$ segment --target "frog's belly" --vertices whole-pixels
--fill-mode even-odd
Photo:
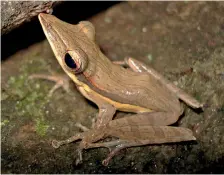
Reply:
[[[105,102],[109,103],[114,106],[117,110],[127,112],[141,113],[146,112],[153,112],[151,111],[153,110],[149,109],[135,105],[122,103],[115,101],[107,97],[101,95],[93,90],[89,88],[90,87],[86,85],[84,86],[79,86],[78,88],[81,93],[88,99],[94,102],[94,103],[98,103],[95,101],[97,101],[96,99],[105,101]]]

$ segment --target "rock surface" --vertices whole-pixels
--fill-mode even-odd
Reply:
[[[105,54],[112,60],[121,60],[126,56],[132,56],[152,66],[177,85],[205,104],[204,112],[195,111],[185,105],[185,112],[176,125],[190,128],[194,131],[197,141],[180,143],[157,145],[150,145],[142,147],[129,148],[119,153],[110,163],[108,167],[101,166],[101,162],[108,153],[108,149],[98,148],[84,151],[84,159],[81,165],[75,165],[77,143],[68,144],[58,149],[51,148],[51,139],[65,139],[80,131],[75,125],[78,121],[89,128],[97,113],[97,108],[80,94],[71,83],[71,92],[67,93],[60,89],[50,98],[46,96],[53,86],[52,82],[37,80],[28,80],[28,76],[34,73],[43,73],[48,74],[63,73],[54,56],[47,41],[41,42],[19,52],[2,62],[2,82],[1,112],[2,160],[1,164],[2,173],[139,173],[223,173],[224,141],[223,133],[224,129],[224,71],[224,20],[223,15],[224,7],[223,2],[133,2],[120,3],[89,19],[96,27],[97,41]],[[118,113],[118,117],[122,117],[124,113]]]

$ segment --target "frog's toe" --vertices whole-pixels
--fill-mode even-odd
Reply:
[[[80,123],[78,122],[74,124],[76,125],[75,126],[82,130],[84,132],[89,131],[89,128],[88,128]]]
[[[80,148],[76,150],[77,154],[77,157],[75,163],[76,165],[81,164],[83,159],[82,158],[82,148],[81,150]]]
[[[56,77],[54,81],[55,81],[56,84],[55,84],[49,92],[48,96],[51,97],[56,90],[60,88],[63,88],[65,92],[66,91],[68,94],[70,91],[69,85],[69,81],[68,77],[63,76],[60,76]]]
[[[75,162],[76,165],[82,164],[82,160],[78,158],[77,158]]]
[[[59,148],[61,145],[60,141],[54,140],[52,140],[52,146],[55,148]]]

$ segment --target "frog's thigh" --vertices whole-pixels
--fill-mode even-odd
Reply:
[[[100,129],[96,128],[90,132],[91,134],[83,140],[90,145],[87,147],[96,147],[101,146],[108,147],[120,144],[119,142],[109,143],[105,142],[105,144],[90,144],[100,139],[94,139],[100,137],[98,136],[103,134],[104,135],[99,138],[101,138],[109,136],[119,137],[117,138],[124,140],[129,140],[129,138],[133,138],[143,140],[149,140],[153,139],[152,132],[153,134],[154,132],[157,136],[159,132],[163,132],[163,129],[167,129],[167,125],[174,123],[178,118],[179,114],[172,112],[152,112],[148,113],[144,113],[136,114],[129,116],[123,116],[125,117],[119,119],[115,119],[109,122],[104,131],[102,126]],[[177,128],[173,129],[168,129],[174,131],[178,130]],[[108,144],[112,144],[113,145],[108,145]],[[151,135],[152,137],[150,137],[150,133]],[[178,136],[178,131],[177,134]]]
[[[130,126],[135,125],[139,126],[143,125],[154,126],[166,126],[175,123],[179,118],[182,112],[182,110],[181,108],[179,112],[154,112],[140,113],[125,117],[111,121],[109,125],[113,127],[120,126]]]
[[[129,125],[125,126],[119,126],[115,128],[116,127],[111,127],[107,134],[111,136],[113,136],[119,138],[119,139],[128,141],[128,143],[132,144],[136,144],[135,146],[141,145],[152,144],[158,144],[172,142],[178,142],[182,141],[195,140],[195,136],[194,138],[193,133],[190,129],[185,128],[168,126],[160,126],[140,125]]]

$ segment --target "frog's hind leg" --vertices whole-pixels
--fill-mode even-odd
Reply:
[[[126,117],[120,119],[112,120],[109,124],[104,131],[105,135],[100,138],[104,138],[110,136],[120,139],[113,141],[109,142],[97,143],[93,143],[96,141],[87,142],[83,148],[85,149],[99,147],[106,147],[110,149],[110,153],[106,159],[103,162],[104,165],[107,165],[113,156],[114,156],[121,150],[128,147],[139,146],[150,144],[157,144],[175,142],[187,141],[191,140],[195,140],[197,139],[193,136],[193,132],[189,129],[180,127],[164,126],[168,123],[170,123],[170,121],[163,119],[164,117],[162,113],[155,114],[149,113],[143,114],[137,114],[132,116]],[[102,134],[103,132],[98,131]],[[159,118],[159,120],[156,119]]]
[[[118,139],[119,143],[107,156],[107,158],[102,161],[103,165],[107,166],[111,159],[120,151],[125,148],[153,144],[169,143],[185,141],[196,140],[196,139],[193,135],[192,131],[186,128],[177,127],[163,126],[152,126],[142,127],[140,126],[136,131],[135,127],[131,127],[125,131],[120,131],[120,133],[115,133],[116,137],[127,137],[127,140],[119,140]],[[106,147],[107,145],[114,146],[110,143],[106,142],[105,145]],[[132,139],[131,136],[135,136]]]
[[[151,67],[133,58],[129,57],[130,58],[125,58],[124,61],[118,61],[113,63],[118,64],[124,66],[129,66],[133,71],[138,72],[146,72],[148,73],[163,84],[171,91],[180,99],[187,103],[190,106],[194,108],[199,108],[203,107],[203,104],[200,103],[194,98],[185,92],[181,89],[176,86],[162,75],[154,69]]]
[[[107,128],[107,133],[108,135],[116,137],[122,140],[129,140],[142,144],[148,144],[152,143],[154,144],[170,142],[176,142],[190,140],[195,140],[193,133],[190,129],[180,127],[166,126],[171,122],[168,120],[166,120],[167,116],[163,116],[167,113],[162,114],[164,113],[158,112],[158,116],[156,111],[154,114],[150,113],[141,114],[137,114],[129,117],[125,117],[120,119],[114,120],[110,122]],[[164,121],[159,121],[155,119],[156,118],[160,116],[162,116],[162,117],[159,118]],[[155,116],[155,117],[154,119],[153,116]],[[144,140],[144,142],[141,141]]]
[[[97,143],[87,143],[85,149],[91,148],[102,147],[104,147],[109,148],[110,152],[107,157],[107,158],[103,160],[102,164],[106,166],[113,157],[121,150],[125,148],[137,146],[141,146],[149,144],[159,144],[164,143],[179,142],[183,141],[196,140],[192,133],[192,131],[186,128],[177,127],[163,126],[125,126],[122,128],[110,128],[110,130],[108,130],[108,135],[120,138],[117,140],[109,142]]]

